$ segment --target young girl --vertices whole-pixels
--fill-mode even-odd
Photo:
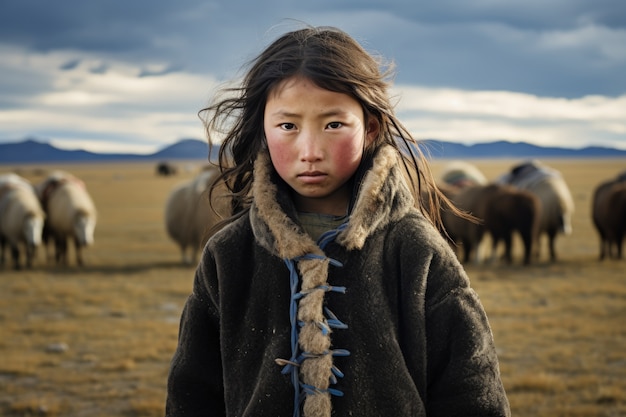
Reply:
[[[208,242],[196,272],[193,290],[182,314],[178,346],[170,370],[166,411],[168,416],[386,416],[505,416],[510,414],[487,317],[458,260],[440,234],[439,204],[447,202],[435,186],[414,140],[396,118],[388,97],[387,75],[376,60],[345,32],[332,28],[307,28],[284,34],[256,58],[240,87],[207,110],[211,116],[206,126],[210,142],[214,134],[223,134],[219,165],[232,202],[232,217]]]

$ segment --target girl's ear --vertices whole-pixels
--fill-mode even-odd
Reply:
[[[370,145],[375,141],[379,134],[380,128],[380,124],[377,118],[370,115],[367,119],[366,141],[366,147]]]

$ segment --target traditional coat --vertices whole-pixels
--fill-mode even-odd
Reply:
[[[166,410],[167,416],[289,417],[356,416],[362,417],[445,416],[509,416],[509,406],[501,380],[493,339],[485,312],[460,263],[440,234],[415,207],[414,200],[406,184],[397,152],[385,146],[370,160],[356,184],[348,222],[315,242],[301,229],[287,186],[278,178],[266,153],[260,154],[255,164],[252,206],[249,213],[225,227],[208,241],[195,276],[194,287],[181,316],[179,344],[171,365]]]

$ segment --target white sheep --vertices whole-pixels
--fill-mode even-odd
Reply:
[[[5,259],[5,248],[8,244],[11,250],[14,268],[20,270],[20,246],[24,245],[25,261],[26,267],[32,267],[37,248],[41,243],[45,215],[34,188],[29,181],[14,173],[0,175],[0,265],[4,265]]]
[[[539,235],[546,235],[548,240],[548,247],[551,262],[556,260],[555,240],[558,234],[570,235],[572,231],[572,219],[575,208],[574,200],[568,186],[560,172],[536,160],[529,160],[516,165],[509,171],[498,177],[497,182],[501,183],[510,184],[516,187],[530,191],[539,197],[542,206],[541,213]],[[540,243],[538,238],[534,250],[539,257]]]
[[[183,264],[195,264],[199,249],[203,246],[214,231],[213,227],[227,211],[226,207],[227,201],[223,199],[214,199],[215,211],[210,206],[208,196],[208,188],[219,173],[217,167],[211,166],[200,173],[192,180],[178,185],[172,190],[166,202],[165,209],[165,226],[168,234],[180,247]],[[187,248],[190,248],[190,254],[187,253]]]
[[[79,266],[83,266],[82,248],[92,245],[94,241],[94,234],[97,218],[97,213],[94,202],[89,194],[83,181],[69,173],[61,171],[54,171],[44,181],[37,186],[38,194],[47,216],[43,235],[44,243],[47,243],[48,239],[52,237],[55,247],[55,259],[57,264],[68,265],[67,252],[68,240],[73,240],[75,249],[76,261]]]
[[[455,160],[447,163],[441,174],[441,181],[455,188],[457,191],[465,187],[481,185],[487,185],[488,181],[486,177],[478,167],[468,162],[460,160]]]

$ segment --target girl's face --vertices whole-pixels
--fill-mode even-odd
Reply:
[[[351,188],[348,182],[359,166],[365,146],[371,143],[378,133],[379,125],[375,118],[370,118],[366,126],[363,109],[357,101],[348,95],[323,89],[317,86],[309,79],[299,76],[294,76],[283,81],[268,96],[264,116],[264,129],[271,160],[278,174],[294,191],[296,208],[300,211],[336,215],[345,215],[350,199]]]

